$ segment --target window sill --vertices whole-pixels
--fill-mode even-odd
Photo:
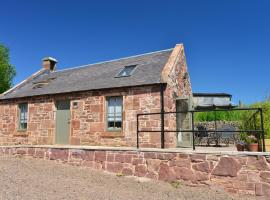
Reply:
[[[27,129],[17,129],[17,132],[27,132]]]
[[[13,136],[28,136],[27,130],[17,130],[17,133],[14,133]]]
[[[103,132],[102,134],[101,132],[101,137],[106,138],[123,138],[124,137],[124,133],[122,132]]]

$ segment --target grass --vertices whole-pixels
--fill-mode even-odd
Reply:
[[[170,184],[172,187],[176,189],[180,187],[181,183],[178,181],[171,181]]]
[[[119,177],[123,177],[125,175],[122,173],[116,173],[116,176]]]

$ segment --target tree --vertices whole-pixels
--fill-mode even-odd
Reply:
[[[14,66],[12,66],[9,62],[9,49],[4,46],[5,45],[0,44],[0,94],[8,90],[12,85],[12,81],[16,73]]]

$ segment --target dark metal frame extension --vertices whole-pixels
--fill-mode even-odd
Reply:
[[[216,130],[216,124],[215,126],[215,130],[212,130],[208,132],[215,133],[228,132],[239,133],[243,132],[250,133],[256,133],[260,134],[258,139],[262,139],[262,149],[264,153],[265,151],[265,134],[263,120],[264,122],[263,116],[263,112],[262,108],[232,108],[230,109],[220,109],[198,110],[194,110],[175,112],[166,112],[162,109],[163,112],[149,113],[145,113],[137,114],[137,148],[141,147],[140,146],[140,142],[139,137],[142,132],[156,133],[160,132],[161,134],[161,148],[163,149],[165,146],[165,133],[170,132],[188,132],[192,133],[193,146],[193,150],[195,150],[195,135],[198,131],[199,130],[195,130],[194,121],[194,113],[203,112],[218,112],[223,111],[227,112],[232,111],[255,111],[252,115],[247,121],[247,122],[251,123],[251,120],[253,120],[255,129],[257,128],[255,124],[256,117],[255,115],[259,114],[260,116],[260,129],[258,130],[238,130],[230,131],[228,130],[224,131],[220,130]],[[164,116],[167,114],[177,114],[179,113],[191,113],[191,130],[165,130],[164,123]],[[160,115],[161,119],[161,130],[140,130],[139,124],[140,116],[148,116],[150,115]],[[215,125],[216,123],[216,118],[215,120]]]

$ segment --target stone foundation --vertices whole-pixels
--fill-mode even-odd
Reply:
[[[87,148],[71,147],[34,147],[26,146],[16,147],[0,147],[0,154],[11,155],[28,156],[41,159],[53,160],[74,165],[89,167],[93,169],[134,176],[143,177],[170,182],[178,180],[193,184],[204,184],[216,186],[223,188],[229,192],[241,194],[246,194],[262,196],[270,196],[270,155],[259,153],[251,155],[245,153],[237,155],[218,155],[202,153],[183,152],[168,150],[169,151],[148,149],[140,150],[129,148],[95,148],[91,147]]]

